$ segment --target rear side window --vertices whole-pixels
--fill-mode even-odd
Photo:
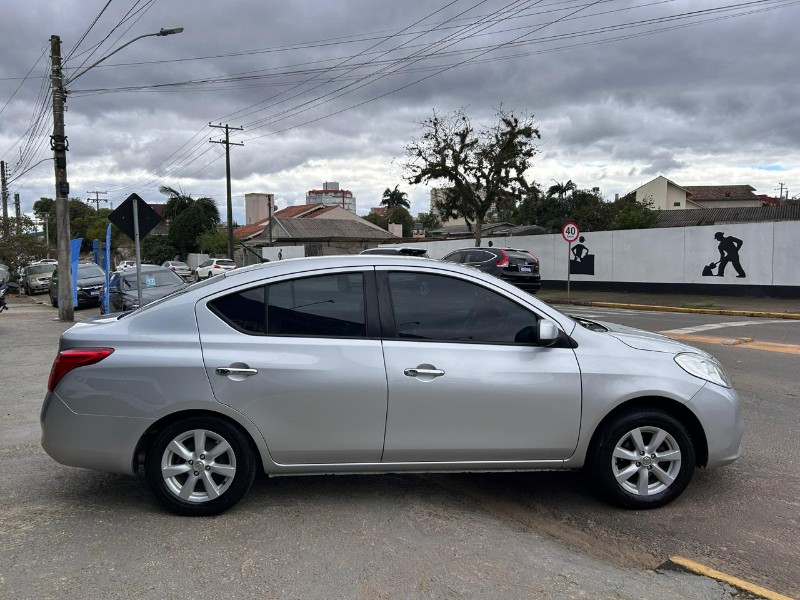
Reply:
[[[268,306],[267,321],[269,334],[284,335],[333,337],[365,337],[366,331],[364,279],[362,273],[343,273],[290,280],[268,286]]]
[[[456,251],[452,253],[445,256],[442,260],[457,263],[461,263],[464,255],[464,253],[460,251]]]
[[[242,291],[215,299],[209,303],[210,309],[230,325],[241,332],[253,335],[263,335],[267,333],[266,322],[266,286]]]
[[[495,255],[489,252],[482,250],[472,250],[468,252],[464,261],[466,263],[479,263],[488,261],[494,259]]]

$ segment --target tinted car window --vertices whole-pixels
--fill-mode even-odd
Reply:
[[[91,264],[78,265],[78,274],[77,276],[79,279],[97,277],[103,277],[106,275],[103,271],[98,265]]]
[[[465,253],[461,251],[455,251],[445,256],[442,260],[445,261],[453,262],[457,263],[461,263]]]
[[[363,275],[359,273],[327,275],[290,280],[268,286],[268,334],[338,337],[362,337],[366,335],[364,280]]]
[[[55,270],[55,266],[51,264],[46,264],[42,265],[37,265],[29,267],[24,271],[28,275],[51,273]]]
[[[525,342],[530,339],[530,328],[536,325],[536,315],[513,302],[483,287],[451,277],[427,274],[403,272],[388,273],[389,287],[397,335],[401,339],[495,343],[507,344]]]
[[[265,308],[266,294],[265,285],[257,288],[241,291],[218,298],[209,303],[211,310],[236,329],[245,333],[262,335],[266,333],[266,312]]]
[[[229,259],[218,259],[217,261],[216,259],[216,264],[228,266],[231,266],[235,264],[233,260]]]
[[[140,279],[142,286],[147,288],[178,285],[184,283],[182,279],[170,270],[164,269],[165,270],[149,271],[142,272]],[[135,271],[125,274],[123,278],[123,287],[126,289],[133,289],[138,288],[136,284],[137,280]]]
[[[496,257],[492,253],[482,250],[472,250],[467,252],[464,261],[466,263],[478,263],[488,261]]]

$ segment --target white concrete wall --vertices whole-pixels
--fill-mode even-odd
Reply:
[[[665,283],[800,286],[800,263],[797,246],[800,239],[800,221],[741,224],[721,224],[699,227],[593,232],[584,233],[584,244],[595,257],[595,275],[570,275],[574,281]],[[529,250],[540,259],[542,280],[567,280],[569,246],[559,234],[531,236],[483,238],[481,246],[487,246],[490,239],[495,247],[508,247]],[[727,264],[723,277],[702,275],[704,266],[720,261],[719,242],[714,237],[717,232],[740,239],[743,243],[739,254],[740,264],[746,275],[739,279],[732,263]],[[474,241],[464,239],[425,242],[420,240],[410,244],[385,244],[381,246],[404,246],[425,247],[430,257],[437,259],[456,249],[474,246]]]
[[[262,258],[265,258],[271,261],[275,261],[284,259],[305,257],[305,246],[302,245],[298,246],[284,246],[262,247]]]

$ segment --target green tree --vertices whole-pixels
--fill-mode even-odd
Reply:
[[[214,229],[203,232],[197,239],[197,245],[201,253],[207,253],[216,256],[227,256],[227,235],[218,229]],[[234,236],[234,238],[234,245],[238,242]]]
[[[564,200],[570,192],[572,192],[577,189],[576,184],[569,179],[565,184],[554,180],[554,185],[549,187],[547,191],[547,198],[551,198],[556,197],[560,200]]]
[[[403,166],[409,184],[443,182],[448,189],[440,209],[447,214],[463,218],[474,225],[476,247],[480,245],[482,225],[486,222],[487,213],[493,207],[499,212],[525,195],[529,187],[525,175],[537,150],[533,142],[541,137],[531,118],[524,115],[519,117],[500,108],[496,111],[497,123],[476,132],[463,109],[442,117],[434,111],[433,116],[422,122],[423,135],[405,146],[406,160]]]
[[[154,264],[161,264],[166,261],[172,260],[178,255],[178,251],[166,235],[154,235],[150,234],[141,240],[141,252],[143,262]]]
[[[431,231],[441,228],[441,223],[438,217],[435,213],[418,213],[416,221],[422,224],[426,236],[430,234]]]
[[[34,233],[10,233],[9,235],[0,237],[0,263],[7,265],[11,274],[15,275],[19,267],[27,265],[32,260],[46,256],[46,248],[44,243]]]
[[[612,205],[614,214],[613,219],[612,228],[616,230],[633,229],[646,229],[654,226],[658,219],[658,212],[652,209],[653,203],[651,199],[647,198],[642,202],[637,201],[635,192],[632,192],[614,201]]]
[[[388,223],[397,223],[402,224],[402,237],[409,237],[412,235],[414,227],[414,219],[406,208],[402,206],[396,206],[386,211],[387,225],[386,229],[388,230]]]
[[[158,190],[169,197],[164,209],[164,216],[169,222],[169,240],[179,251],[183,258],[189,253],[198,251],[198,238],[204,233],[215,229],[220,222],[220,216],[219,211],[213,199],[206,197],[195,199],[190,195],[166,186],[161,186]]]
[[[410,203],[407,198],[407,194],[399,190],[399,185],[396,185],[394,189],[386,188],[383,194],[381,204],[390,208],[397,207],[403,207],[410,210]]]

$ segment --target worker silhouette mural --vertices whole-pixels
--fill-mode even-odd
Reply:
[[[737,274],[736,278],[745,278],[746,274],[740,263],[739,251],[743,244],[742,240],[732,236],[725,236],[723,232],[716,232],[714,238],[719,242],[718,249],[720,256],[719,261],[711,263],[703,267],[702,276],[713,276],[724,277],[725,268],[730,262]],[[718,269],[715,274],[714,268]]]
[[[578,243],[571,248],[572,256],[570,257],[569,270],[570,274],[594,275],[594,263],[595,255],[589,253],[589,249],[584,245],[585,237],[581,236]]]

